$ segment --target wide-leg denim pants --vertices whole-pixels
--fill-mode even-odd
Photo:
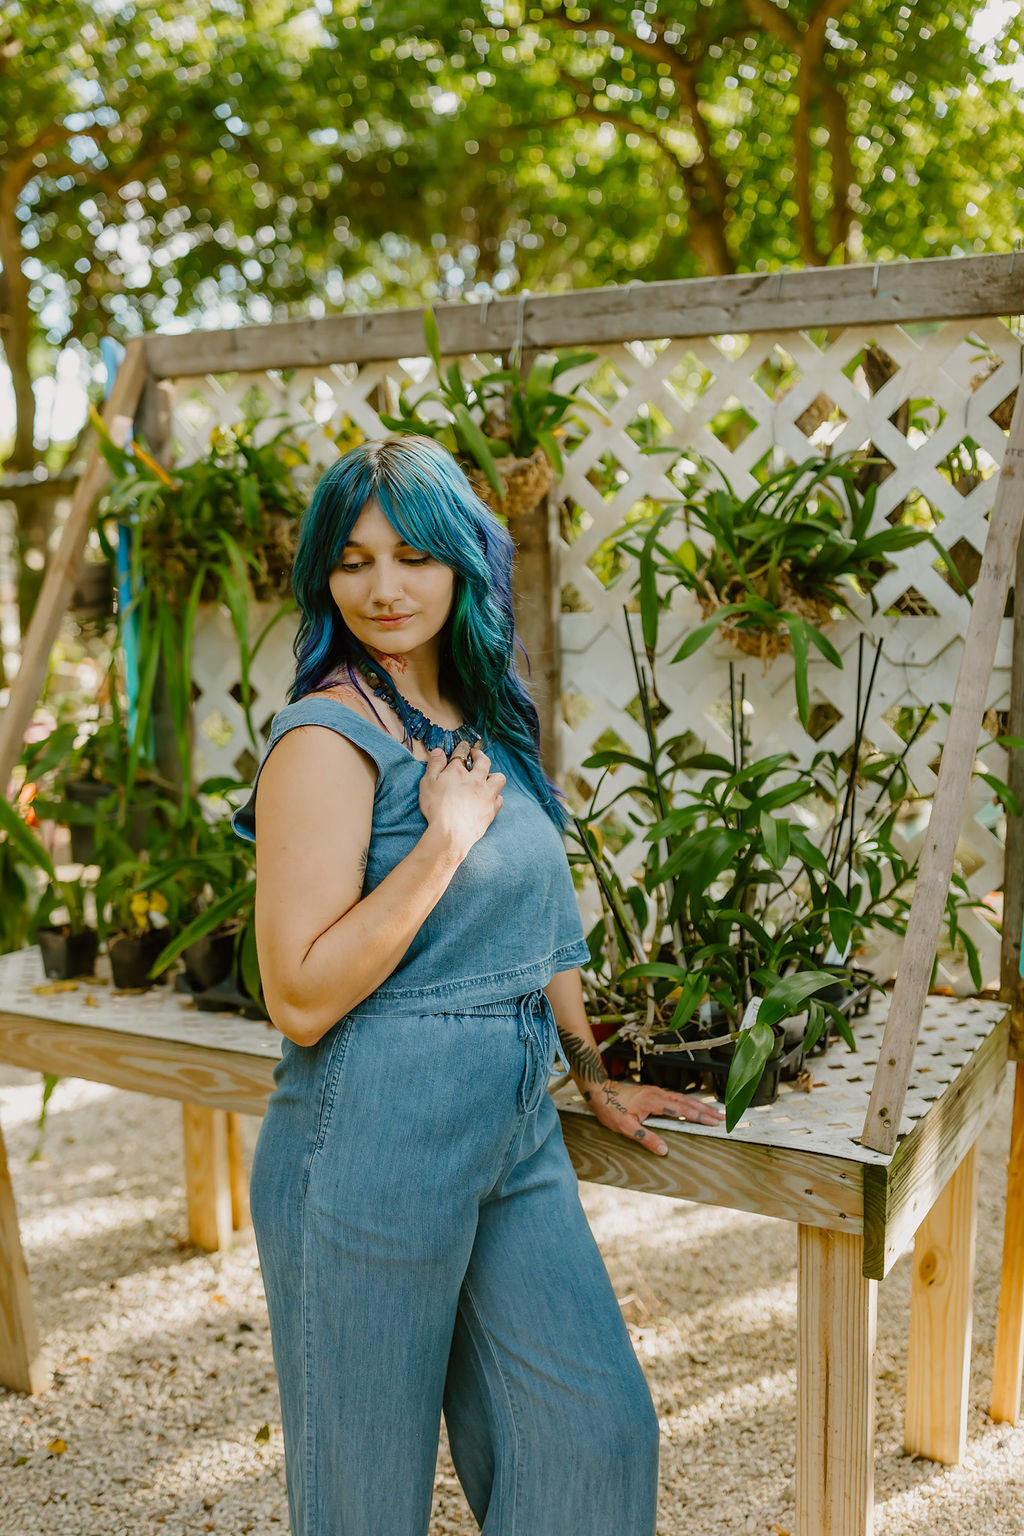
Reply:
[[[442,1409],[456,1471],[484,1536],[655,1536],[658,1421],[610,1280],[583,1211],[548,1083],[558,1044],[550,1003],[541,989],[518,998],[450,1014],[348,1015],[311,1049],[286,1043],[253,1161],[251,1200],[280,1392],[292,1536],[427,1536]]]

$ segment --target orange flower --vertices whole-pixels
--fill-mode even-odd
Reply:
[[[19,793],[18,798],[19,811],[26,824],[30,827],[36,828],[40,826],[40,822],[32,806],[32,801],[35,795],[36,787],[35,782],[26,782]]]

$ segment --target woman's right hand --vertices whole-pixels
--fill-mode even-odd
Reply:
[[[472,767],[466,769],[465,758],[470,749],[467,744],[461,742],[449,761],[442,748],[435,748],[429,754],[419,790],[420,809],[432,832],[441,835],[462,859],[484,834],[503,802],[502,790],[506,781],[505,774],[490,772],[490,759],[477,745],[472,748]]]

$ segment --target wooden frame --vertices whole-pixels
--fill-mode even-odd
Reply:
[[[861,1138],[862,1146],[889,1159],[883,1176],[874,1162],[854,1159],[861,1181],[861,1232],[848,1224],[858,1213],[850,1171],[833,1166],[834,1189],[819,1188],[797,1209],[773,1212],[796,1220],[801,1232],[801,1293],[850,1367],[853,1390],[842,1419],[861,1455],[871,1427],[862,1366],[873,1314],[872,1286],[931,1210],[936,1212],[922,1240],[929,1252],[965,1200],[962,1167],[997,1092],[1010,1038],[1018,1061],[1024,1054],[1024,990],[1013,967],[1015,935],[1009,937],[1003,983],[1013,993],[1011,1016],[976,1053],[947,1112],[930,1115],[896,1148],[962,806],[981,723],[982,700],[1015,560],[1024,585],[1019,543],[1024,511],[1024,389],[1018,395],[975,597],[903,959]],[[1024,311],[1024,272],[1003,256],[984,257],[634,285],[436,309],[446,355],[687,336],[990,316]],[[114,441],[123,441],[137,412],[149,412],[149,433],[159,435],[160,380],[192,375],[421,355],[423,311],[418,308],[175,336],[151,336],[130,344],[104,414]],[[26,636],[24,656],[0,730],[0,771],[8,781],[45,675],[47,659],[72,587],[93,504],[107,477],[105,462],[93,448]],[[993,1415],[1015,1419],[1019,1412],[1024,1326],[1024,1067],[1018,1072]],[[840,1438],[800,1466],[807,1514],[800,1530],[864,1532],[871,1520],[862,1472],[842,1499],[846,1514],[809,1494],[835,1477],[845,1442]],[[704,1177],[717,1189],[729,1181],[730,1159],[765,1188],[778,1172],[772,1160],[699,1143],[683,1181]],[[205,1234],[220,1242],[231,1219],[222,1192],[231,1122],[191,1118],[191,1138],[205,1144],[221,1173]],[[116,1064],[124,1040],[112,1047],[107,1080],[174,1094],[169,1054],[151,1041],[128,1069]],[[227,1099],[202,1070],[176,1096],[218,1115],[252,1106],[253,1084],[240,1082]],[[599,1177],[608,1148],[594,1128],[567,1116],[565,1125],[581,1177]],[[1016,733],[1024,735],[1024,602],[1015,623],[1014,702]],[[4,1050],[37,1061],[23,1018],[4,1018]],[[68,1070],[82,1070],[80,1030],[47,1032]],[[551,506],[546,527],[534,541],[531,579],[551,579]],[[533,640],[553,678],[557,671],[557,628],[551,602],[541,606],[548,645]],[[16,1272],[21,1251],[11,1246],[13,1202],[0,1199],[0,1256]],[[15,1337],[9,1326],[0,1340],[14,1338],[28,1386],[38,1373],[31,1326]],[[960,1435],[922,1408],[923,1437],[933,1448]],[[826,1311],[835,1296],[849,1299],[856,1325],[851,1336]],[[1007,927],[1020,928],[1024,898],[1008,880]],[[918,1282],[919,1325],[928,1336],[927,1279]],[[1024,787],[1024,754],[1011,754],[1011,778]],[[1018,865],[1024,831],[1017,827],[1008,853]],[[816,1412],[807,1386],[801,1411]],[[639,1163],[628,1178],[652,1175]]]

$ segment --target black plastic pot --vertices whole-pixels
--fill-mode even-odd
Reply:
[[[98,936],[95,930],[89,929],[74,932],[66,925],[60,928],[44,927],[37,930],[36,939],[41,952],[45,976],[53,980],[66,980],[93,974],[98,947]]]
[[[166,983],[167,978],[166,971],[155,978],[150,978],[148,973],[157,956],[170,940],[170,935],[164,929],[148,931],[137,935],[117,935],[108,940],[107,951],[110,961],[114,986],[119,989],[142,989]]]
[[[174,991],[191,996],[198,1010],[210,1012],[237,1012],[250,1019],[267,1021],[266,1010],[251,995],[234,971],[230,971],[225,977],[209,988],[197,989],[190,984],[186,973],[180,972],[174,977]]]
[[[750,1101],[750,1107],[768,1105],[775,1102],[778,1097],[784,1065],[802,1052],[802,1044],[787,1049],[785,1032],[776,1028],[773,1048],[765,1064],[760,1082]],[[714,1047],[708,1054],[714,1061],[710,1075],[716,1097],[724,1101],[727,1083],[735,1046]]]
[[[83,561],[79,567],[69,605],[69,611],[78,618],[92,618],[113,614],[114,571],[108,560],[98,561]]]
[[[233,971],[235,957],[236,935],[232,931],[216,930],[186,947],[181,953],[190,990],[199,993],[218,985]]]

